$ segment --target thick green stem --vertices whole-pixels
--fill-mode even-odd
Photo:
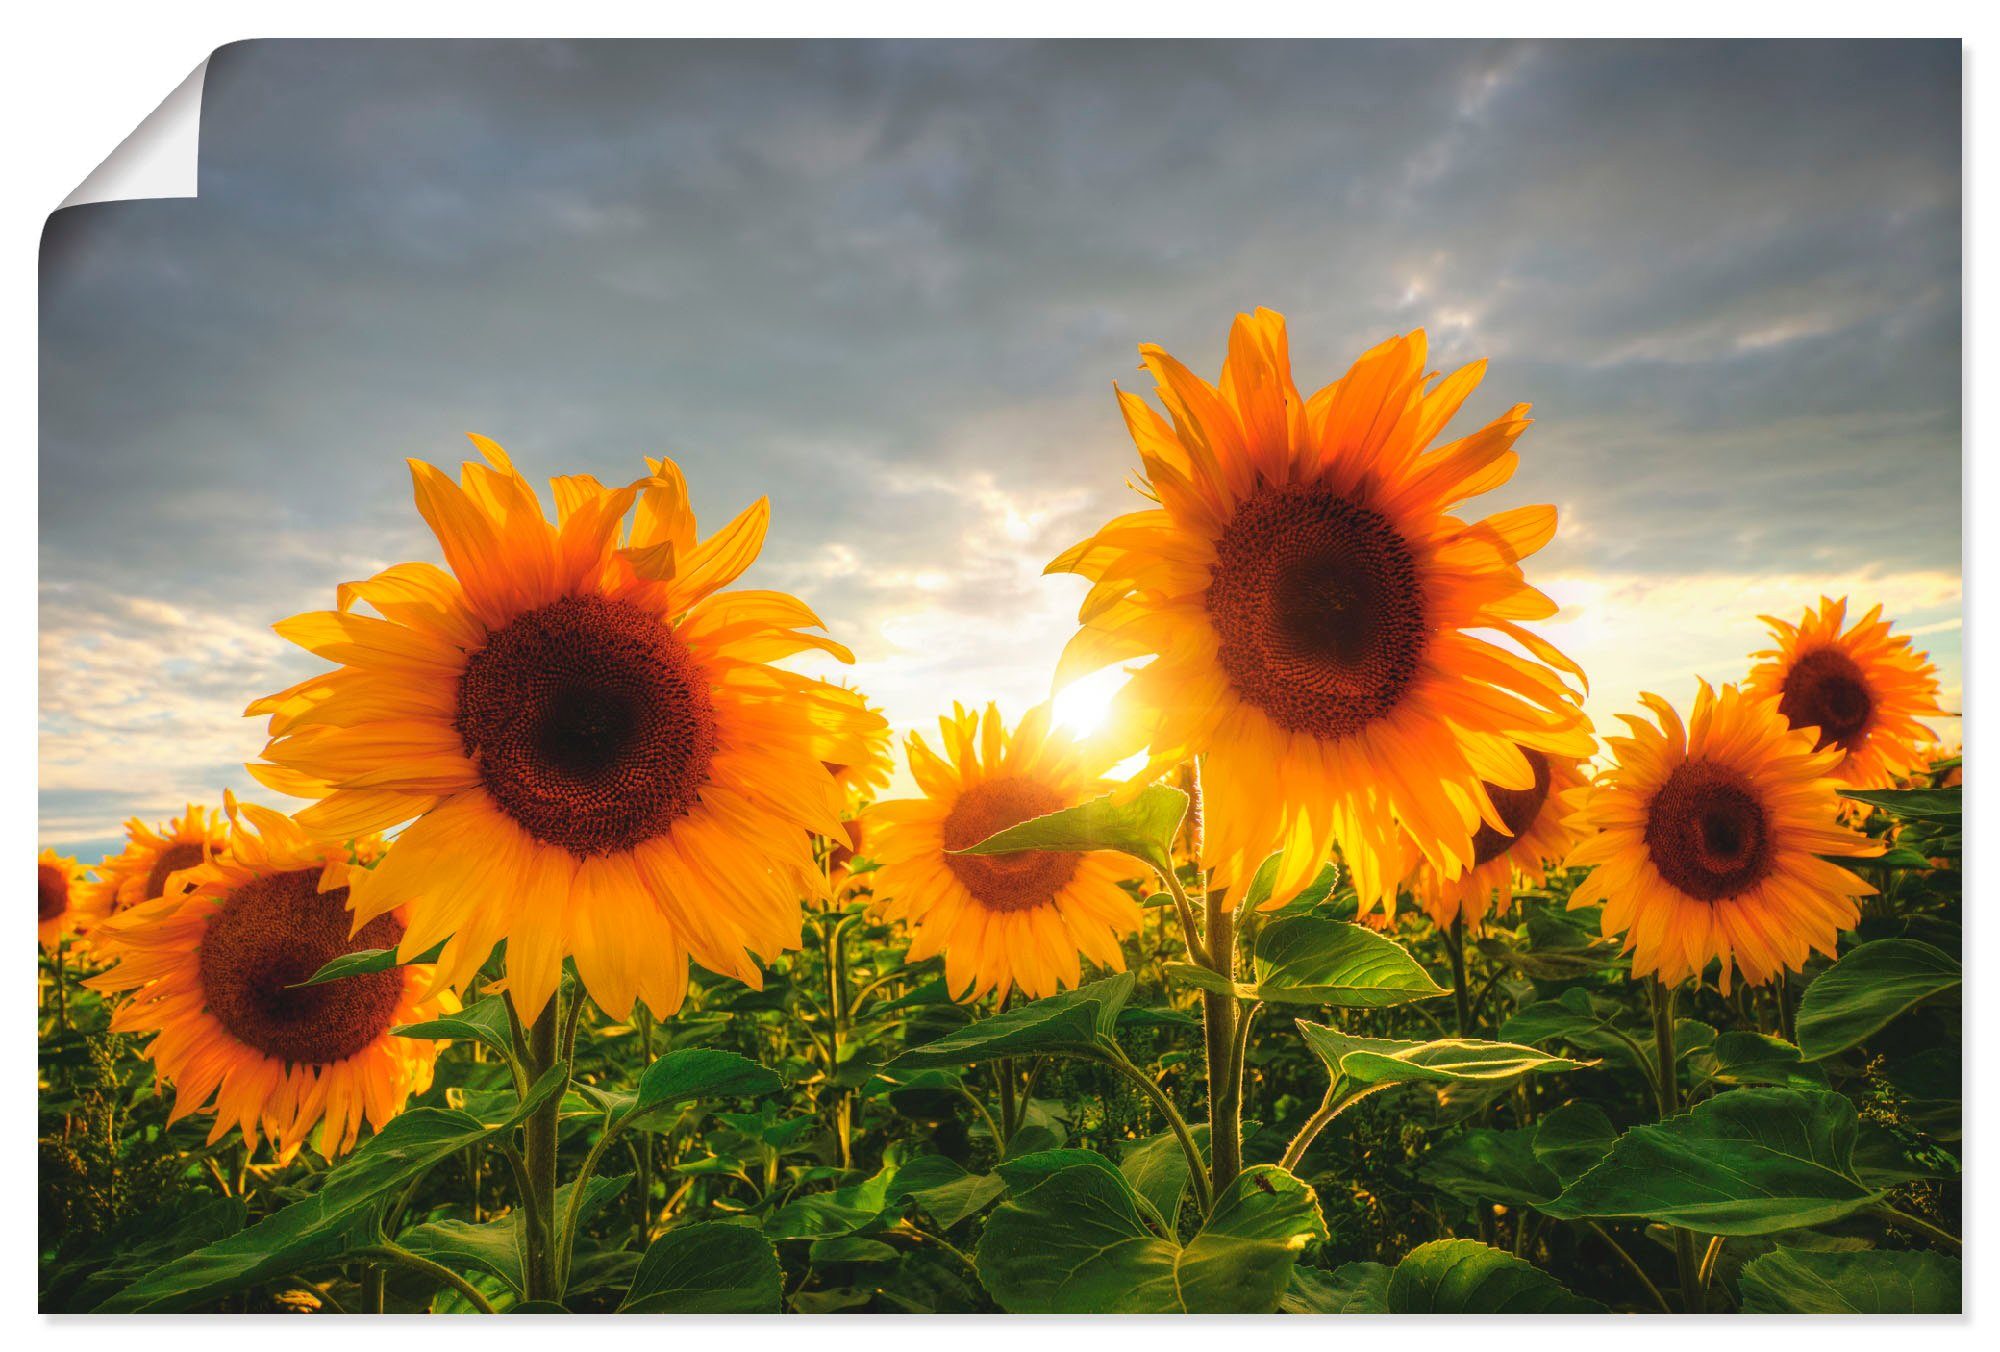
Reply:
[[[531,1114],[524,1128],[524,1161],[528,1191],[523,1200],[529,1214],[528,1261],[526,1266],[527,1294],[530,1300],[556,1300],[560,1296],[555,1247],[555,1221],[559,1116],[564,1092],[559,1089]],[[557,1061],[560,994],[549,999],[528,1034],[525,1059],[529,1083],[534,1084]]]
[[[1660,1119],[1664,1121],[1678,1114],[1680,1107],[1678,1063],[1675,1044],[1674,1011],[1674,992],[1655,978],[1650,979],[1655,1041],[1656,1079],[1655,1085]],[[1691,1313],[1702,1313],[1705,1303],[1692,1232],[1671,1226],[1684,1309]]]
[[[1453,992],[1458,1034],[1461,1038],[1471,1038],[1473,1034],[1472,1010],[1468,991],[1465,958],[1465,925],[1462,914],[1453,918],[1445,937],[1454,983]]]
[[[1010,1058],[1001,1058],[995,1064],[1001,1109],[1000,1123],[1002,1138],[999,1143],[1000,1153],[1004,1158],[1013,1137],[1020,1127],[1020,1111],[1017,1101],[1014,1061]]]
[[[638,1240],[642,1250],[650,1241],[653,1138],[649,1133],[641,1133],[633,1148],[637,1188]],[[650,1008],[641,1002],[635,1009],[635,1019],[640,1036],[642,1055],[642,1073],[653,1064],[653,1028]]]
[[[1202,992],[1210,1117],[1210,1165],[1212,1192],[1219,1195],[1241,1170],[1241,1084],[1233,1063],[1238,1023],[1243,1011],[1233,992]],[[1210,969],[1229,982],[1235,982],[1234,915],[1223,905],[1225,892],[1218,890],[1208,892],[1205,937]]]

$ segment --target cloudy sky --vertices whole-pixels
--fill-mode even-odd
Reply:
[[[437,551],[411,504],[404,456],[455,463],[474,429],[506,444],[527,471],[629,479],[647,452],[680,459],[708,527],[768,493],[774,526],[750,581],[804,595],[861,657],[853,677],[908,729],[956,699],[1040,700],[1083,586],[1040,565],[1133,499],[1112,381],[1139,388],[1135,344],[1155,340],[1212,376],[1234,312],[1264,304],[1289,315],[1299,384],[1316,388],[1381,336],[1426,327],[1437,367],[1492,359],[1461,430],[1524,400],[1536,406],[1517,477],[1490,504],[1555,501],[1564,525],[1530,574],[1566,606],[1546,631],[1588,667],[1600,724],[1646,687],[1685,699],[1697,675],[1733,680],[1760,639],[1758,612],[1793,613],[1825,591],[1881,602],[1940,662],[1950,708],[1960,699],[1960,59],[1957,44],[749,44],[281,43],[228,47],[208,67],[197,199],[84,205],[53,217],[44,243],[40,468],[41,840],[91,853],[111,846],[125,815],[161,816],[235,786],[263,741],[242,706],[317,667],[268,629],[286,614],[331,605],[335,583]]]

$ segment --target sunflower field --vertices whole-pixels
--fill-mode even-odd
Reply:
[[[865,687],[800,675],[794,657],[853,658],[797,598],[738,586],[770,524],[762,501],[704,537],[678,466],[652,459],[629,484],[562,476],[545,500],[490,440],[456,477],[412,461],[416,504],[443,557],[328,585],[332,607],[277,622],[322,668],[290,690],[242,692],[269,739],[250,771],[270,796],[132,824],[114,857],[38,859],[40,1308],[54,1312],[1935,1313],[1961,1310],[1961,766],[1927,721],[1944,718],[1935,669],[1876,607],[1802,596],[1762,651],[1679,707],[1651,694],[1607,729],[1585,716],[1586,673],[1532,627],[1557,613],[1527,564],[1558,530],[1553,507],[1473,508],[1515,472],[1528,406],[1445,440],[1483,365],[1434,375],[1421,332],[1387,340],[1310,396],[1295,387],[1282,317],[1240,315],[1215,383],[1145,345],[1153,396],[1116,394],[1138,454],[1132,508],[1048,564],[1090,584],[1053,685],[1108,667],[1127,673],[1101,730],[1073,734],[1042,704],[1011,720],[974,690],[940,692],[938,727],[895,739]]]

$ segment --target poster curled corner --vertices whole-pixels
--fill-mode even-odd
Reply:
[[[197,195],[202,98],[208,62],[205,58],[112,152],[61,204],[59,209],[92,203],[154,198],[191,198]]]

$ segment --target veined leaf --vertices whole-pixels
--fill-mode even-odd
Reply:
[[[1533,1147],[1536,1158],[1566,1186],[1600,1162],[1617,1140],[1618,1132],[1604,1111],[1592,1102],[1575,1102],[1558,1107],[1545,1115],[1536,1126]]]
[[[618,1312],[625,1313],[665,1314],[770,1313],[780,1310],[784,1276],[771,1241],[749,1226],[716,1220],[683,1224],[665,1232],[647,1248]]]
[[[1958,1259],[1930,1252],[1869,1250],[1844,1252],[1778,1248],[1747,1263],[1741,1271],[1742,1308],[1747,1313],[1826,1314],[1955,1314],[1963,1312],[1961,1263]]]
[[[478,1041],[496,1049],[504,1056],[512,1057],[511,1028],[503,999],[497,996],[488,996],[457,1012],[423,1022],[395,1027],[391,1031],[395,1036],[419,1039],[461,1041]]]
[[[1807,1060],[1818,1061],[1859,1044],[1918,1003],[1959,986],[1962,976],[1960,964],[1944,951],[1913,939],[1886,939],[1862,944],[1848,952],[1807,987],[1798,1011],[1797,1028],[1800,1049]]]
[[[1932,821],[1959,821],[1962,816],[1962,787],[1928,789],[1840,789],[1841,796],[1859,800],[1899,818]]]
[[[1858,1118],[1851,1101],[1836,1093],[1756,1088],[1727,1091],[1668,1121],[1634,1128],[1618,1140],[1607,1157],[1540,1210],[1562,1219],[1603,1218],[1647,1219],[1711,1235],[1754,1235],[1830,1223],[1874,1203],[1883,1194],[1860,1180],[1853,1163]]]
[[[1171,844],[1187,808],[1188,794],[1166,785],[1155,783],[1122,803],[1112,794],[1038,817],[1004,830],[958,853],[1001,854],[1029,851],[1073,852],[1113,850],[1128,854],[1164,873],[1172,871]]]
[[[1119,1012],[1133,991],[1134,979],[1129,972],[1119,974],[1004,1011],[903,1053],[890,1066],[897,1071],[975,1064],[1003,1057],[1049,1052],[1092,1054],[1110,1046]]]
[[[1336,1077],[1361,1085],[1413,1082],[1505,1082],[1533,1072],[1578,1069],[1591,1065],[1516,1044],[1454,1039],[1427,1042],[1352,1037],[1332,1028],[1298,1019],[1298,1025],[1308,1044]]]
[[[1283,916],[1271,922],[1257,937],[1254,963],[1256,996],[1263,1001],[1357,1008],[1384,1008],[1445,995],[1449,990],[1438,985],[1400,943],[1359,925],[1305,916]]]
[[[889,1197],[913,1201],[936,1221],[941,1230],[949,1230],[963,1220],[983,1210],[1005,1192],[1007,1186],[999,1176],[992,1174],[972,1174],[945,1156],[927,1155],[910,1161],[897,1170],[888,1192]]]
[[[1466,1202],[1496,1202],[1515,1207],[1535,1206],[1550,1200],[1562,1191],[1563,1181],[1535,1154],[1536,1127],[1505,1130],[1470,1128],[1429,1151],[1419,1172],[1427,1184]]]
[[[106,1312],[172,1312],[196,1308],[233,1291],[337,1258],[351,1245],[368,1240],[392,1194],[450,1155],[515,1127],[543,1102],[562,1090],[570,1068],[560,1063],[546,1073],[506,1118],[493,1123],[453,1109],[417,1108],[402,1113],[327,1173],[316,1192],[246,1229],[159,1267],[97,1308]]]
[[[1605,1313],[1603,1304],[1574,1295],[1554,1278],[1517,1257],[1474,1240],[1444,1239],[1420,1245],[1398,1262],[1387,1285],[1387,1311],[1398,1314],[1522,1314]]]
[[[1123,1176],[1105,1160],[1101,1165],[1077,1162],[1049,1173],[1002,1204],[990,1218],[977,1250],[977,1271],[990,1293],[1007,1311],[1038,1313],[1265,1313],[1279,1308],[1301,1248],[1327,1235],[1312,1189],[1274,1165],[1251,1166],[1223,1190],[1208,1218],[1186,1245],[1158,1230]]]
[[[1280,1303],[1280,1311],[1292,1314],[1383,1314],[1388,1312],[1387,1292],[1392,1270],[1388,1265],[1372,1262],[1349,1262],[1329,1273],[1318,1269],[1295,1266],[1290,1284]]]

